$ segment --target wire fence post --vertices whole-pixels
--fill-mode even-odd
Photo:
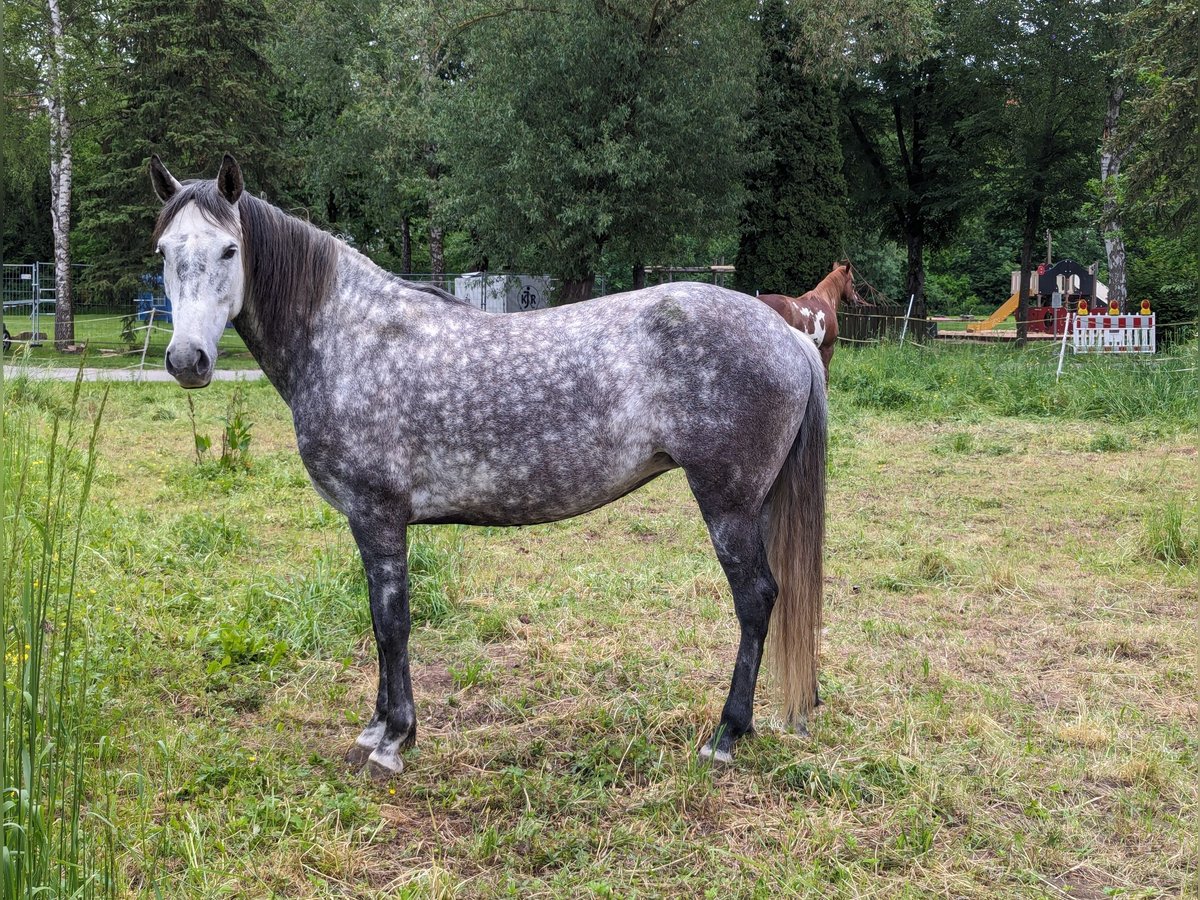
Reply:
[[[1064,326],[1063,338],[1061,343],[1056,376],[1056,384],[1061,377],[1063,369],[1065,354],[1065,349],[1068,335],[1071,331],[1075,318],[1075,313],[1069,313]]]
[[[904,342],[908,325],[915,299],[915,293],[910,294],[910,299],[902,328],[902,331],[899,343],[902,347]]]
[[[151,303],[145,338],[139,366],[139,371],[144,371],[144,366],[154,322],[155,312],[155,306]]]

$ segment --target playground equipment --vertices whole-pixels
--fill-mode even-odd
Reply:
[[[1014,291],[1007,301],[989,316],[980,322],[970,323],[966,326],[966,330],[971,332],[990,331],[1008,317],[1017,311],[1019,299],[1018,292]]]
[[[1105,312],[1108,298],[1107,287],[1096,279],[1093,271],[1070,259],[1063,259],[1052,265],[1040,264],[1035,273],[1030,272],[1029,297],[1026,312],[1029,331],[1061,335],[1067,327],[1068,314],[1078,303],[1080,311],[1086,307],[1088,312]],[[1018,310],[1020,272],[1012,272],[1012,294],[997,310],[985,319],[967,326],[968,331],[977,332],[990,330]]]

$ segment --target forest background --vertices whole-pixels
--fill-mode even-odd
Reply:
[[[478,270],[547,273],[559,280],[559,302],[644,285],[647,266],[736,264],[738,288],[796,294],[812,287],[836,259],[851,258],[863,279],[895,301],[916,295],[916,314],[989,312],[1008,296],[1010,271],[1042,261],[1049,228],[1056,256],[1095,264],[1119,301],[1152,298],[1163,319],[1195,319],[1197,290],[1197,14],[1191,3],[878,0],[654,0],[446,0],[212,0],[184,5],[145,0],[7,0],[3,7],[3,127],[0,138],[3,262],[58,262],[58,342],[67,345],[74,309],[124,309],[154,266],[149,238],[156,207],[145,164],[157,152],[179,177],[211,177],[226,150],[240,158],[254,192],[338,234],[393,272],[436,274]]]

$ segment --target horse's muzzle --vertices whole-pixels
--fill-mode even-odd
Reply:
[[[202,348],[194,345],[177,346],[173,341],[167,348],[165,359],[165,369],[183,387],[189,389],[205,387],[211,382],[214,366],[215,358]]]

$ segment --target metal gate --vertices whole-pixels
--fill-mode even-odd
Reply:
[[[12,321],[28,315],[30,326],[28,330],[35,337],[41,333],[41,317],[47,312],[52,322],[56,297],[55,266],[51,263],[32,263],[28,264],[5,264],[0,279],[0,297],[6,329],[13,334],[25,331]]]

